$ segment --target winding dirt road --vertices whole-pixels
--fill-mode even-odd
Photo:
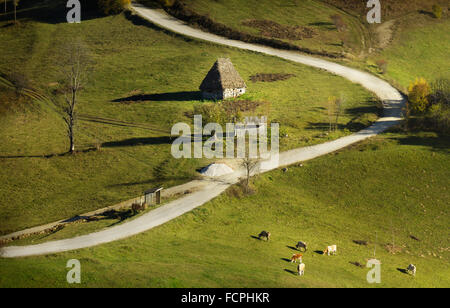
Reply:
[[[180,34],[198,39],[242,49],[249,50],[285,59],[325,70],[359,84],[374,93],[383,101],[385,115],[370,127],[352,135],[319,145],[311,146],[280,153],[279,163],[268,166],[259,172],[265,172],[281,166],[309,160],[335,151],[378,134],[401,121],[402,117],[401,109],[404,103],[403,95],[388,83],[370,74],[335,63],[294,52],[275,49],[228,39],[195,29],[168,15],[163,10],[150,9],[138,4],[133,4],[133,8],[138,15],[161,27]],[[221,194],[231,185],[237,182],[243,174],[243,170],[238,170],[232,174],[219,179],[209,180],[206,186],[198,191],[160,207],[129,222],[97,232],[64,240],[53,241],[35,245],[3,247],[0,251],[0,257],[10,258],[49,254],[90,247],[126,238],[154,228],[186,213],[200,206]]]

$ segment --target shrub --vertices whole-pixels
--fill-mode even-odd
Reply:
[[[415,113],[421,113],[425,112],[428,108],[430,104],[428,98],[431,93],[431,88],[427,82],[424,78],[416,78],[415,82],[411,83],[408,89],[409,93],[408,98],[409,99],[408,104],[408,109]]]
[[[436,131],[446,135],[450,135],[450,106],[440,103],[432,106],[429,111],[428,115],[428,119],[431,125],[432,125],[432,129]]]
[[[104,14],[109,15],[121,13],[131,2],[131,0],[98,0],[98,4],[99,8]]]
[[[450,80],[445,78],[440,78],[433,82],[431,86],[432,90],[432,93],[429,98],[430,102],[432,105],[437,104],[442,104],[448,106],[450,106]]]
[[[345,30],[347,26],[346,25],[341,15],[337,14],[333,15],[330,16],[330,17],[338,31],[340,32]]]
[[[434,6],[433,4],[432,10],[433,14],[437,19],[441,19],[443,11],[442,7],[439,7],[441,6],[435,4]]]
[[[388,62],[386,60],[382,59],[381,59],[377,61],[376,64],[378,67],[378,68],[382,74],[385,74],[387,71],[388,66]]]

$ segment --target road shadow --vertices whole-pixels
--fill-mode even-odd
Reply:
[[[152,145],[171,144],[172,138],[168,136],[164,136],[160,137],[156,137],[138,138],[132,138],[116,141],[106,142],[102,144],[102,148],[103,147],[107,148],[120,147],[141,146]]]
[[[153,101],[157,102],[166,101],[198,101],[202,100],[202,95],[200,91],[184,91],[180,92],[157,93],[153,94],[141,94],[113,100],[112,102],[117,103],[143,102],[148,101]]]

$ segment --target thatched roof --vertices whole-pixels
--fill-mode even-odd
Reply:
[[[200,90],[210,92],[227,89],[246,88],[246,84],[237,71],[229,58],[219,58],[210,70],[200,86]]]

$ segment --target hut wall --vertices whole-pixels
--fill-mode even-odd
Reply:
[[[203,98],[206,99],[210,99],[217,100],[230,98],[237,97],[245,93],[247,89],[243,88],[237,88],[233,89],[226,89],[222,91],[212,92],[208,92],[204,91],[203,94]]]

